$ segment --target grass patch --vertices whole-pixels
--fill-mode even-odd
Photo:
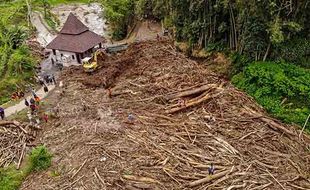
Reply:
[[[24,164],[20,170],[16,170],[14,166],[12,166],[5,168],[1,168],[0,171],[0,190],[15,190],[19,188],[25,178],[32,172],[37,171],[41,171],[47,169],[51,164],[52,155],[50,154],[45,146],[38,146],[32,150],[29,156],[25,159],[25,163]]]
[[[27,115],[28,109],[25,109],[21,111],[8,117],[7,119],[10,120],[15,120],[21,122],[27,122],[27,121],[29,122],[28,116]]]

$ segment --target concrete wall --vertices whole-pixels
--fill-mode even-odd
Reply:
[[[56,54],[55,56],[52,51],[52,58],[57,61],[56,62],[62,63],[66,64],[64,63],[78,63],[77,59],[76,54],[71,52],[61,51],[56,50]]]
[[[76,53],[64,51],[60,51],[56,50],[56,54],[55,56],[53,50],[52,53],[51,59],[55,60],[54,61],[54,63],[60,63],[64,65],[65,66],[67,66],[79,64],[81,63],[78,63],[78,59],[77,57],[78,55]],[[99,45],[98,45],[94,47],[94,48],[87,51],[81,54],[79,54],[81,60],[86,57],[91,57],[94,51],[95,52],[99,47]]]

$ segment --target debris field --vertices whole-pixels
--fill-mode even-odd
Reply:
[[[48,100],[54,102],[55,118],[52,125],[45,128],[36,143],[44,143],[54,155],[52,167],[46,172],[31,174],[23,184],[22,189],[157,189],[257,189],[310,189],[310,139],[306,134],[299,136],[299,127],[285,124],[267,115],[255,101],[225,80],[210,72],[205,65],[195,62],[176,50],[170,42],[149,41],[133,44],[124,52],[105,58],[99,70],[91,74],[85,74],[81,68],[70,68],[64,71],[62,78],[64,85]],[[208,169],[213,163],[215,170],[214,175],[209,175]],[[59,174],[55,176],[51,172]]]

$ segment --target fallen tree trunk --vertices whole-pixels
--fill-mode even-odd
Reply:
[[[262,121],[267,123],[269,127],[276,131],[280,131],[285,133],[285,134],[294,136],[295,134],[291,131],[283,126],[279,124],[273,120],[263,116],[262,114],[258,113],[250,108],[246,106],[243,106],[247,112],[245,113],[248,113],[253,116],[258,118]]]
[[[28,134],[28,133],[21,125],[18,121],[0,121],[0,126],[2,126],[6,127],[12,125],[16,126],[17,127],[21,130],[26,134]]]
[[[183,106],[176,107],[171,109],[171,110],[166,111],[166,113],[170,114],[186,109],[190,107],[195,106],[203,102],[212,98],[214,98],[220,95],[223,91],[223,88],[221,91],[213,95],[207,94],[203,95],[203,97],[193,98],[195,99],[191,100],[183,105]]]
[[[194,187],[199,185],[202,184],[213,181],[213,180],[218,179],[225,176],[226,175],[232,172],[234,167],[233,166],[231,170],[229,170],[223,171],[214,175],[208,176],[204,178],[191,182],[187,185],[190,187]]]
[[[11,125],[18,126],[21,124],[19,122],[15,121],[0,121],[0,126],[6,126]]]
[[[184,97],[200,93],[207,91],[208,89],[217,87],[219,85],[213,84],[208,84],[197,88],[187,90],[183,90],[180,92],[169,95],[168,95],[164,98],[167,100],[172,100],[177,98]]]

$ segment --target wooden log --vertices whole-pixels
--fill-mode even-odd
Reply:
[[[199,185],[202,184],[213,181],[213,180],[218,179],[225,176],[226,175],[232,172],[234,168],[233,166],[231,170],[229,170],[223,171],[214,175],[211,175],[201,179],[191,182],[187,185],[190,187],[194,187]]]
[[[85,159],[85,161],[83,163],[73,175],[72,175],[71,179],[73,179],[80,171],[84,166],[88,160],[89,159]]]
[[[260,119],[265,122],[271,127],[275,130],[279,130],[289,135],[290,135],[294,136],[295,134],[288,129],[279,124],[272,120],[268,118],[262,117]]]
[[[106,183],[105,182],[100,175],[96,167],[95,170],[95,174],[96,176],[99,180],[103,186],[104,188],[104,190],[106,189]]]
[[[16,169],[19,170],[21,163],[24,157],[26,146],[26,142],[25,144],[24,142],[23,147],[18,163]]]
[[[196,98],[193,99],[195,100],[191,100],[188,102],[184,104],[186,105],[177,107],[170,109],[172,110],[167,110],[166,113],[170,114],[181,111],[182,110],[186,109],[190,107],[195,106],[205,101],[216,97],[220,95],[223,91],[223,89],[221,89],[220,92],[219,92],[213,95],[207,94],[206,94],[202,97],[198,99]]]
[[[279,124],[273,120],[263,116],[262,114],[258,113],[250,108],[246,106],[243,106],[247,112],[245,113],[249,113],[249,114],[258,118],[262,121],[267,123],[269,127],[276,131],[280,131],[286,133],[284,134],[295,136],[295,134],[291,131],[283,126]]]
[[[200,93],[202,93],[208,90],[208,89],[217,87],[219,85],[213,84],[208,84],[197,88],[187,90],[183,90],[177,93],[171,94],[172,95],[168,95],[164,98],[167,100],[170,100],[182,97],[184,97]]]
[[[21,130],[26,134],[28,134],[28,133],[21,125],[18,121],[0,121],[0,126],[4,126],[5,127],[11,125],[13,125],[17,127]]]
[[[151,183],[158,183],[160,182],[156,180],[148,177],[143,177],[131,175],[123,175],[123,178],[129,180],[140,182]]]
[[[18,126],[21,124],[19,122],[15,121],[0,121],[0,126],[6,126],[11,125]]]

